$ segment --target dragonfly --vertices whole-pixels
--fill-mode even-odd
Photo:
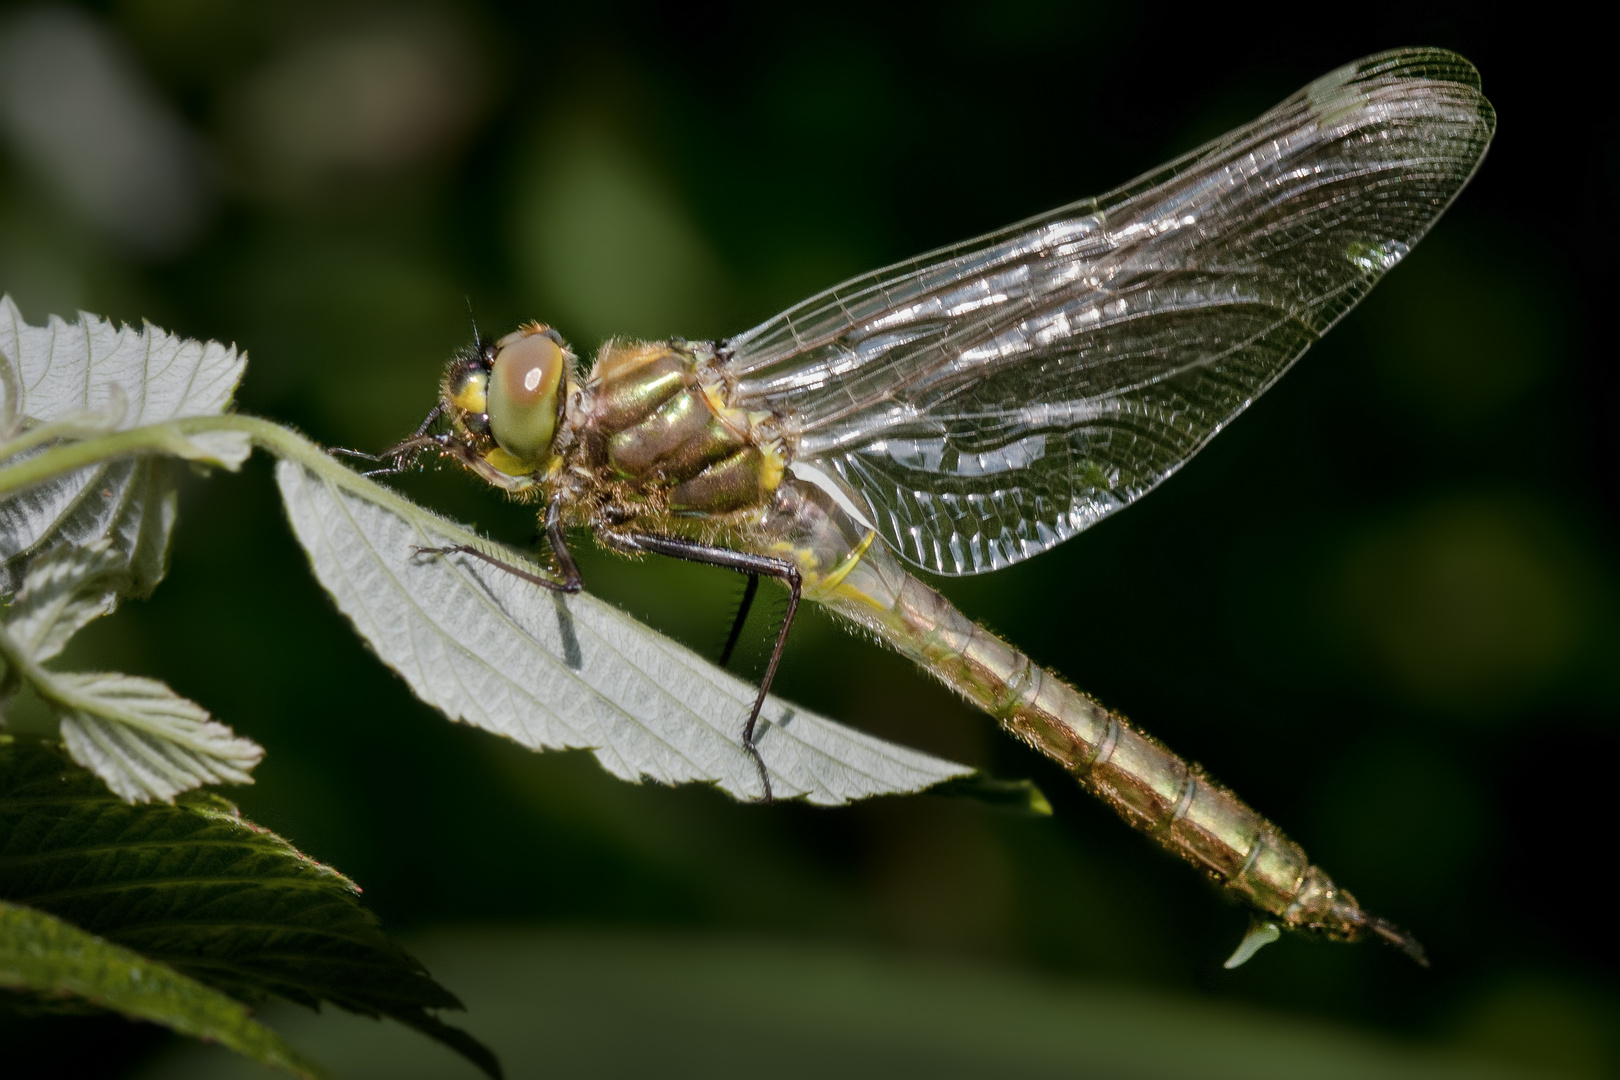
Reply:
[[[1265,390],[1411,250],[1470,180],[1490,144],[1496,119],[1473,66],[1450,51],[1415,48],[1374,55],[1327,74],[1255,120],[1113,191],[847,281],[727,340],[606,341],[586,371],[559,331],[536,322],[463,351],[447,367],[438,403],[412,436],[374,459],[399,473],[434,455],[457,463],[500,490],[538,503],[556,574],[538,575],[471,546],[417,549],[425,557],[466,554],[560,593],[583,587],[566,531],[588,529],[602,547],[631,556],[654,554],[731,569],[747,576],[743,602],[720,661],[729,661],[761,578],[785,585],[789,597],[751,712],[738,731],[769,801],[771,779],[754,744],[756,724],[801,602],[812,601],[906,656],[1068,772],[1133,826],[1237,894],[1258,920],[1239,952],[1288,928],[1339,940],[1380,939],[1427,963],[1412,935],[1364,909],[1278,828],[1202,770],[966,617],[912,570],[947,576],[995,572],[1060,544],[1157,487]]]

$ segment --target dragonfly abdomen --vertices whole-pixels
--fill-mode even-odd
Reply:
[[[817,600],[876,635],[1002,723],[1014,735],[1063,766],[1126,821],[1242,897],[1252,908],[1289,926],[1349,941],[1373,932],[1419,956],[1422,950],[1401,932],[1365,912],[1278,829],[1231,792],[1152,737],[1034,663],[1021,652],[967,618],[943,596],[906,572],[886,546],[877,542]]]

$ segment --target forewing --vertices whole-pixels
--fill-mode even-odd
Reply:
[[[812,298],[731,341],[728,368],[739,402],[768,406],[788,418],[801,464],[841,478],[881,535],[913,562],[941,573],[965,575],[1003,567],[1044,550],[1139,497],[1173,472],[1285,370],[1418,241],[1471,176],[1491,140],[1495,117],[1468,62],[1443,50],[1409,50],[1370,57],[1318,80],[1261,118],[1108,195],[870,274]]]

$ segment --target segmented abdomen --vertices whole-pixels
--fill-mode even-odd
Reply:
[[[765,524],[776,540],[758,548],[775,554],[792,551],[805,571],[806,595],[871,632],[991,715],[1021,740],[1059,763],[1129,823],[1242,896],[1253,908],[1292,927],[1350,940],[1372,931],[1412,951],[1418,947],[1385,922],[1363,913],[1354,899],[1311,863],[1302,849],[1232,793],[1147,734],[1032,662],[1027,656],[967,618],[942,595],[907,573],[881,541],[861,549],[851,538],[870,535],[820,491],[791,479],[779,494],[777,509]]]

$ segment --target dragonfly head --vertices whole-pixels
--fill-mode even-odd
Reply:
[[[545,470],[553,456],[553,443],[562,425],[566,377],[574,358],[558,331],[532,321],[494,342],[480,341],[452,361],[441,388],[441,404],[466,449],[483,464],[505,477],[526,477]]]

